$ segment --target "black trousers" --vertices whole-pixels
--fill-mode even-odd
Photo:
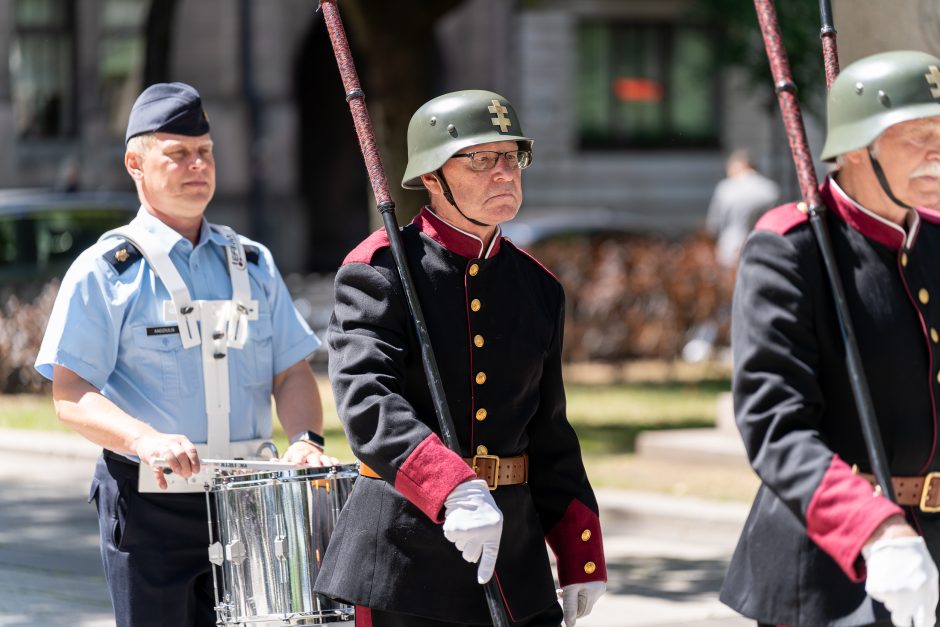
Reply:
[[[445,622],[409,615],[372,609],[356,605],[356,627],[487,627],[483,625],[473,625],[462,623]],[[561,606],[556,604],[530,618],[517,622],[512,623],[513,627],[560,627],[563,617]]]
[[[98,460],[89,496],[97,505],[103,566],[114,608],[117,627],[213,627],[216,621],[212,575],[207,551],[209,542],[205,494],[142,494],[137,491],[138,468],[135,464],[103,457]]]

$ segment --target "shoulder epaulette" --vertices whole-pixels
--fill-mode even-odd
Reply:
[[[794,202],[774,208],[764,214],[755,225],[754,230],[768,231],[776,233],[781,235],[785,234],[800,224],[808,221],[809,217],[808,213],[799,209],[798,204]]]
[[[257,246],[249,245],[244,245],[245,256],[248,262],[255,265],[258,265],[260,258],[260,251]]]
[[[142,258],[142,255],[134,245],[125,240],[121,240],[115,247],[104,253],[103,258],[115,271],[119,275],[125,271],[135,263]]]
[[[353,249],[345,258],[342,265],[359,262],[370,264],[376,252],[389,246],[389,242],[386,231],[383,228],[374,232]]]
[[[260,258],[260,249],[254,245],[244,243],[244,237],[237,234],[229,226],[213,223],[209,223],[210,228],[215,232],[224,237],[226,237],[226,232],[230,232],[233,236],[238,238],[242,243],[246,258],[248,262],[258,266]]]

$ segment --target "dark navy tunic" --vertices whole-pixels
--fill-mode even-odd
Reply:
[[[384,231],[376,232],[350,253],[337,275],[335,310],[328,333],[331,378],[339,412],[354,454],[383,478],[360,477],[342,513],[325,556],[316,590],[358,605],[447,621],[482,624],[490,622],[482,587],[476,583],[476,565],[465,562],[441,531],[444,499],[457,484],[474,476],[462,458],[483,452],[500,456],[529,455],[529,483],[496,488],[493,495],[505,518],[495,577],[511,619],[517,621],[558,603],[545,544],[547,540],[557,557],[561,585],[607,579],[596,502],[583,467],[577,436],[567,420],[561,368],[564,294],[554,275],[498,234],[488,251],[478,238],[459,230],[426,209],[402,233],[406,253],[422,305],[461,450],[459,455],[442,444],[416,338]]]
[[[752,465],[762,481],[721,592],[721,599],[737,611],[766,623],[792,625],[865,625],[888,619],[885,609],[865,595],[865,564],[859,553],[868,536],[889,516],[900,512],[925,538],[934,560],[940,563],[940,515],[921,512],[917,507],[900,508],[874,493],[868,482],[852,473],[852,466],[871,472],[845,364],[845,353],[824,268],[807,216],[790,203],[766,214],[744,246],[734,300],[732,333],[735,362],[733,388],[736,418]],[[820,189],[829,210],[827,220],[890,468],[893,476],[923,475],[940,467],[937,452],[937,402],[940,396],[940,213],[923,208],[910,213],[906,230],[855,203],[830,178]]]

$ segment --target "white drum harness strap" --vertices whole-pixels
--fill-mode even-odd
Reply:
[[[252,449],[233,451],[230,442],[229,424],[230,404],[228,358],[228,349],[243,349],[249,337],[249,321],[258,319],[258,302],[251,299],[250,286],[244,248],[235,232],[227,226],[210,224],[211,228],[227,239],[226,256],[232,287],[232,298],[228,300],[194,300],[165,248],[155,236],[143,228],[131,224],[105,233],[100,239],[120,237],[125,239],[137,248],[170,293],[171,300],[164,302],[163,318],[168,322],[177,321],[183,348],[189,349],[201,344],[201,351],[206,413],[208,418],[207,443],[205,447],[199,446],[201,456],[216,458],[230,458],[237,452],[239,457],[251,457],[259,454],[258,448],[264,441],[251,441]]]

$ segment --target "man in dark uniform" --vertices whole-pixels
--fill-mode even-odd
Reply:
[[[763,480],[724,582],[721,599],[736,610],[767,625],[887,625],[933,627],[938,597],[937,559],[940,555],[940,457],[938,453],[938,411],[940,384],[940,212],[926,207],[940,207],[940,59],[918,52],[898,51],[869,56],[845,68],[828,95],[828,128],[822,159],[836,161],[837,169],[821,186],[832,244],[858,340],[898,503],[893,504],[876,491],[845,364],[845,353],[826,276],[805,208],[794,203],[776,208],[762,218],[743,249],[733,307],[734,395],[736,417],[752,466]]]
[[[461,91],[434,98],[415,112],[408,129],[408,164],[402,186],[429,191],[430,203],[401,234],[425,315],[461,450],[455,453],[443,446],[411,321],[384,231],[374,233],[349,254],[337,275],[335,310],[328,333],[330,372],[338,409],[353,450],[362,463],[361,476],[337,523],[316,588],[322,592],[357,605],[357,627],[490,624],[482,585],[494,574],[507,612],[514,625],[572,627],[606,589],[606,571],[595,497],[584,471],[577,437],[567,420],[561,369],[564,297],[561,285],[544,267],[501,236],[499,225],[515,216],[522,202],[521,172],[531,161],[531,140],[523,135],[514,109],[505,98],[487,91]],[[559,608],[545,545],[546,540],[557,556],[563,611]]]

